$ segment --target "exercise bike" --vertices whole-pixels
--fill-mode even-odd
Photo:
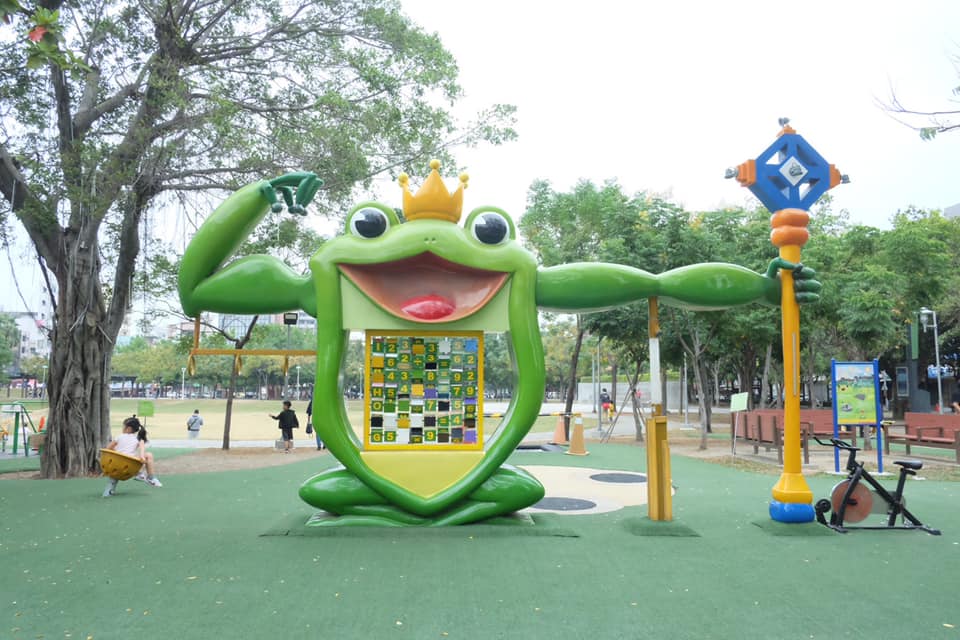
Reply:
[[[846,467],[848,476],[832,489],[830,499],[820,499],[815,506],[815,513],[818,522],[843,534],[852,529],[891,530],[910,530],[919,529],[933,535],[942,535],[939,530],[926,526],[906,508],[903,491],[907,476],[913,476],[923,465],[923,461],[911,460],[896,460],[892,462],[901,468],[896,490],[892,494],[877,481],[864,467],[863,463],[856,460],[856,453],[860,449],[842,440],[831,438],[828,443],[814,437],[819,444],[834,447],[848,452]],[[872,513],[887,513],[887,524],[883,526],[848,526],[848,522],[861,522]],[[901,517],[902,526],[896,526],[896,518]],[[832,510],[828,521],[824,515]],[[866,486],[861,482],[866,482],[873,490]]]

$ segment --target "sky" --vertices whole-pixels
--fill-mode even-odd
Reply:
[[[954,58],[960,54],[960,1],[791,2],[668,2],[489,0],[483,3],[401,0],[404,12],[427,32],[436,32],[458,62],[464,98],[453,110],[463,122],[494,102],[516,105],[518,140],[503,145],[456,149],[458,164],[471,175],[464,206],[497,205],[519,219],[525,207],[527,190],[534,180],[547,179],[559,192],[571,189],[579,179],[618,181],[628,193],[645,191],[665,196],[693,211],[740,205],[749,201],[750,192],[722,176],[726,168],[757,156],[775,140],[779,117],[789,117],[794,128],[828,161],[850,176],[852,183],[832,189],[835,209],[847,209],[854,222],[888,229],[891,214],[910,205],[937,210],[960,202],[960,130],[925,143],[916,132],[891,119],[879,105],[894,91],[903,103],[921,110],[951,108],[951,89],[960,84]],[[43,284],[23,240],[12,255],[23,290],[36,290]],[[0,308],[10,311],[24,308],[11,285],[9,261],[0,256]],[[376,182],[370,194],[391,205],[400,205],[400,191],[391,177]],[[456,169],[446,168],[449,186],[455,185]],[[414,188],[424,176],[411,175]]]
[[[437,33],[458,62],[465,99],[455,110],[465,118],[493,102],[517,105],[517,142],[456,151],[457,161],[472,175],[464,206],[497,205],[519,218],[532,180],[547,179],[560,191],[571,189],[580,178],[600,183],[615,178],[627,192],[647,191],[666,196],[692,210],[745,203],[750,192],[722,176],[725,169],[760,154],[776,137],[779,117],[790,117],[792,126],[828,161],[850,176],[852,183],[832,189],[836,209],[846,208],[855,222],[888,229],[891,214],[910,205],[940,209],[960,202],[956,165],[960,155],[960,131],[924,143],[914,131],[892,120],[879,105],[894,90],[902,102],[923,110],[950,106],[951,91],[960,81],[952,56],[960,55],[960,2],[683,2],[554,2],[490,0],[478,3],[401,0],[406,14],[427,31]],[[389,202],[398,196],[386,184],[382,189]]]

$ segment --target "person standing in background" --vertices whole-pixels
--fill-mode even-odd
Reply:
[[[278,425],[281,430],[285,453],[290,454],[293,448],[293,429],[298,428],[299,424],[296,414],[292,409],[292,405],[290,401],[283,401],[283,410],[277,415],[267,414],[273,419],[278,421]]]
[[[203,419],[200,415],[198,409],[195,409],[193,413],[187,421],[188,436],[190,440],[194,440],[198,437],[200,430],[203,425]]]
[[[316,434],[317,450],[324,450],[325,446],[320,436],[318,431],[316,431],[312,424],[312,397],[306,409],[307,421],[307,434],[311,434],[311,431],[315,431]]]

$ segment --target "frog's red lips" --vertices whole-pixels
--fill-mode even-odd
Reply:
[[[339,264],[340,271],[366,295],[387,311],[399,317],[420,322],[452,322],[468,316],[483,307],[500,289],[507,278],[508,273],[472,268],[450,262],[431,253],[423,253],[416,256],[395,261],[373,264]]]

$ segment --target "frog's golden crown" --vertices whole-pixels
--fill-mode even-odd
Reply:
[[[403,214],[407,220],[424,219],[438,219],[457,223],[461,217],[463,196],[463,191],[466,187],[469,177],[464,173],[459,176],[460,183],[457,189],[451,194],[446,187],[438,171],[441,165],[439,160],[434,159],[430,161],[431,172],[415,195],[409,191],[409,176],[405,173],[400,174],[398,181],[403,191]]]

